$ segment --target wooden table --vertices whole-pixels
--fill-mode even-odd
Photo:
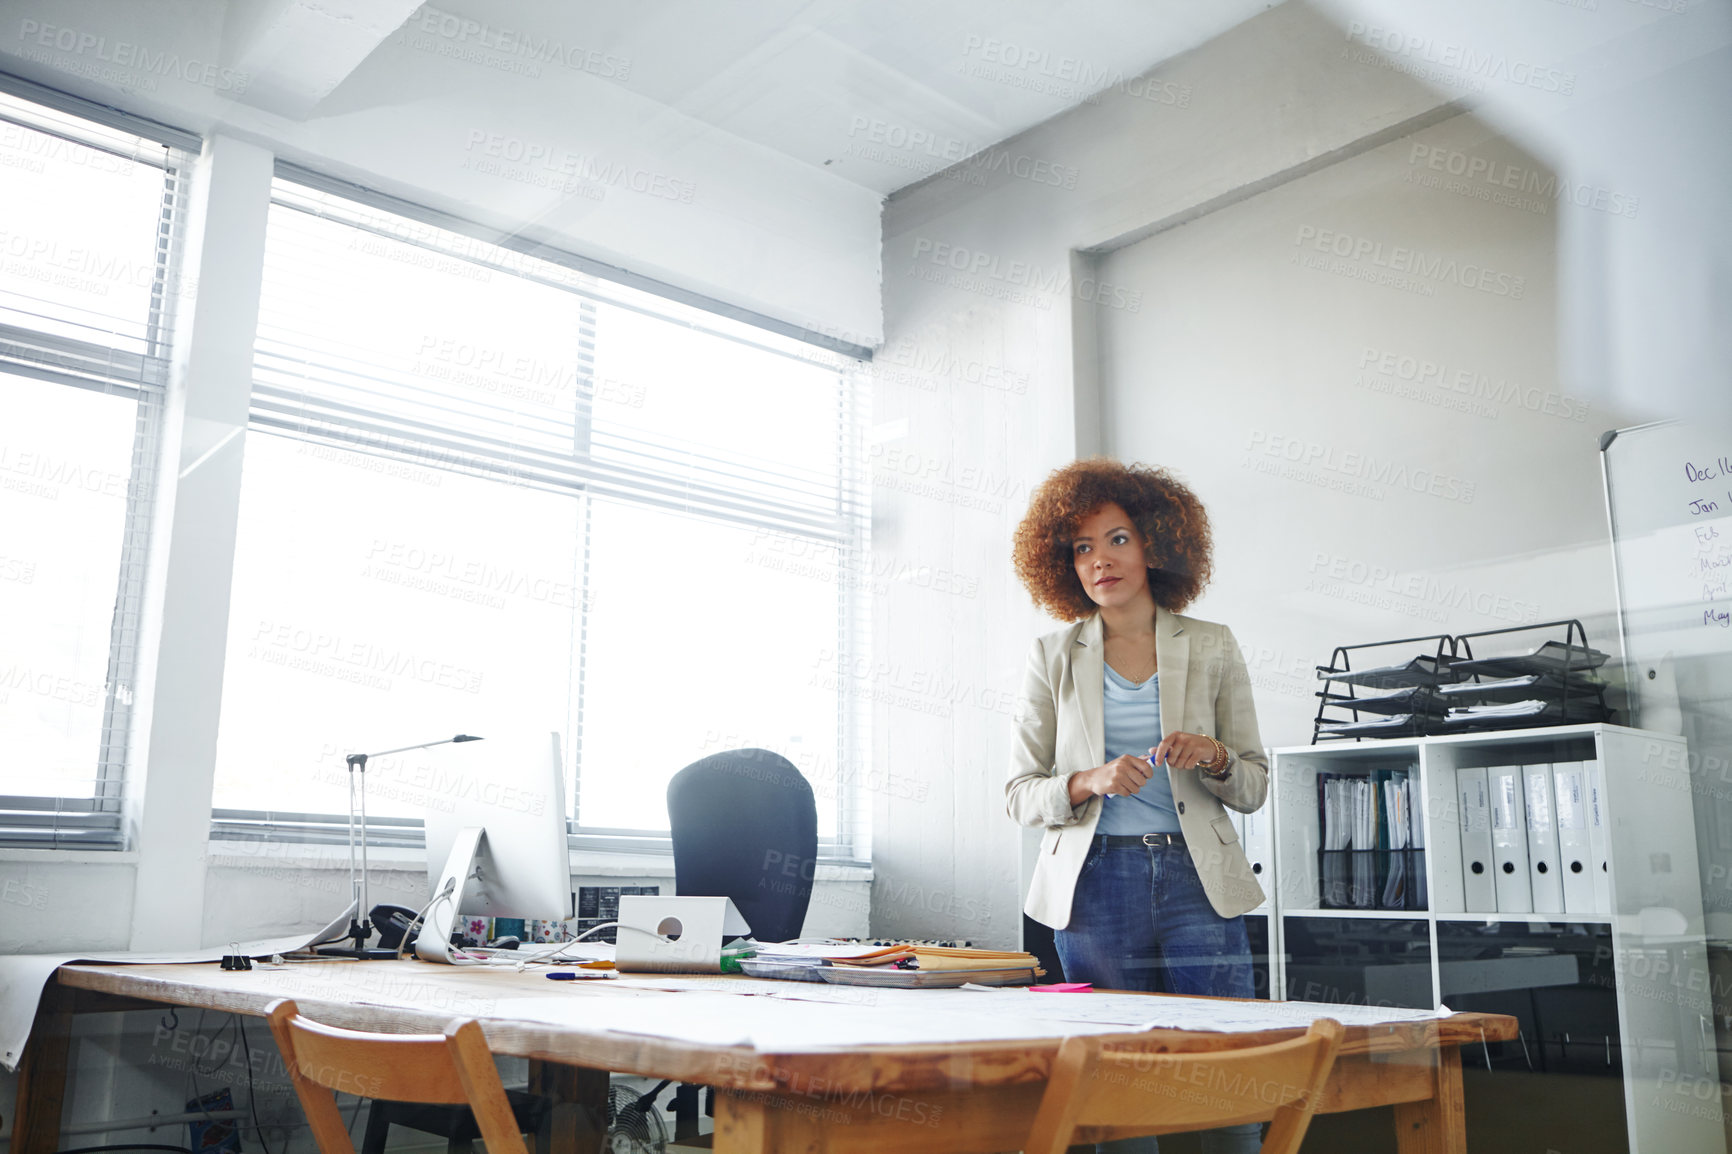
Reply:
[[[310,1017],[339,1026],[391,1032],[437,1032],[453,1017],[477,1017],[494,1052],[531,1059],[533,1079],[563,1102],[556,1150],[537,1154],[585,1154],[602,1149],[600,1127],[609,1070],[716,1087],[715,1149],[732,1154],[771,1152],[1000,1152],[1017,1150],[1028,1132],[1059,1043],[1057,1039],[912,1046],[875,1046],[786,1054],[487,1016],[488,1005],[501,998],[571,997],[574,983],[549,982],[538,972],[439,967],[407,961],[304,963],[290,968],[229,973],[210,965],[66,966],[48,986],[19,1073],[12,1154],[53,1154],[58,1144],[70,1026],[75,1013],[173,1006],[260,1015],[276,997],[292,996]],[[1349,1028],[1319,1113],[1394,1104],[1399,1149],[1405,1154],[1466,1154],[1459,1046],[1514,1038],[1517,1022],[1502,1015],[1457,1014],[1445,1020]],[[1168,1030],[1149,1031],[1150,1050],[1205,1051],[1298,1036],[1299,1027],[1250,1035]]]

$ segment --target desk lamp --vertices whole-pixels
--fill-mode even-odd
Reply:
[[[318,950],[323,955],[361,958],[396,958],[398,950],[368,949],[367,943],[375,930],[371,923],[367,878],[367,852],[365,794],[365,774],[369,758],[419,750],[450,743],[462,743],[483,740],[478,736],[459,734],[453,737],[370,754],[353,752],[345,757],[349,771],[349,813],[348,838],[351,874],[352,898],[355,903],[348,932],[343,936],[354,943],[352,947],[332,947]],[[360,855],[357,869],[357,823],[359,827]],[[360,775],[357,789],[357,770]]]

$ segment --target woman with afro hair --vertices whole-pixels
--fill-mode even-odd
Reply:
[[[1163,470],[1094,457],[1056,470],[1035,492],[1013,542],[1016,572],[1039,606],[1071,625],[1037,639],[1029,652],[1007,794],[1008,815],[1023,825],[1046,827],[1025,908],[1031,917],[1053,928],[1066,979],[1112,989],[1248,997],[1254,994],[1249,946],[1242,915],[1264,901],[1226,809],[1252,813],[1265,802],[1268,780],[1245,664],[1227,627],[1181,615],[1211,575],[1211,533],[1206,513],[1194,493]],[[1206,1132],[1205,1151],[1257,1150],[1257,1125]],[[1110,1148],[1153,1150],[1154,1139],[1134,1139]]]

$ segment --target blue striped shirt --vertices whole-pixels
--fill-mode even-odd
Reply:
[[[1144,758],[1152,747],[1159,746],[1162,736],[1158,674],[1137,685],[1119,675],[1110,665],[1104,665],[1103,714],[1106,760],[1126,755]],[[1107,795],[1096,833],[1119,835],[1135,835],[1152,832],[1179,832],[1181,828],[1165,767],[1152,767],[1152,776],[1134,796]]]

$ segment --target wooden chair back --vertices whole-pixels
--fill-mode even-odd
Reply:
[[[1149,1043],[1147,1035],[1079,1036],[1063,1041],[1023,1154],[1063,1154],[1070,1144],[1106,1141],[1138,1135],[1201,1129],[1272,1120],[1261,1154],[1292,1154],[1298,1150],[1345,1033],[1340,1022],[1325,1018],[1314,1021],[1303,1037],[1273,1044],[1205,1052],[1163,1053],[1115,1048]]]
[[[279,999],[266,1008],[270,1025],[322,1154],[356,1154],[332,1091],[402,1102],[469,1105],[489,1154],[528,1154],[481,1029],[474,1020],[450,1022],[442,1035],[396,1035],[352,1031],[321,1024],[301,1016],[293,1000]]]

